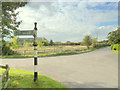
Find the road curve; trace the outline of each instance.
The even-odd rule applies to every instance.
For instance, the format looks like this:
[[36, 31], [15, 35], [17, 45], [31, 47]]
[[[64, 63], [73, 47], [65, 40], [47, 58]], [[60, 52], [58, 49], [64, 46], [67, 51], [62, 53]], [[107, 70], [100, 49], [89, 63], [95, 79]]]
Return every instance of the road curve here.
[[[91, 52], [80, 54], [63, 56], [47, 57], [38, 58], [39, 63], [38, 67], [38, 71], [39, 73], [47, 76], [53, 78], [53, 79], [58, 81], [65, 85], [69, 88], [118, 88], [118, 55], [114, 53], [110, 50], [110, 47], [106, 47], [108, 48], [102, 48]], [[34, 71], [33, 60], [35, 59], [31, 58], [15, 58], [11, 59], [2, 59], [2, 65], [9, 64], [10, 68], [14, 69], [18, 69], [32, 71], [32, 72]]]

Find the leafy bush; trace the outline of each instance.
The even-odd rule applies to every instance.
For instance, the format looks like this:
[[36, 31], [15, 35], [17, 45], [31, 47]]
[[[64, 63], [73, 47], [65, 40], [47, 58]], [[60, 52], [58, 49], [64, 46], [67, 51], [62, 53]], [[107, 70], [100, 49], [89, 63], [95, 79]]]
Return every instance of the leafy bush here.
[[54, 45], [53, 39], [52, 41], [51, 39], [49, 45], [52, 46]]
[[45, 44], [41, 41], [36, 42], [38, 43], [38, 47], [40, 47], [44, 45]]
[[111, 46], [111, 50], [117, 54], [120, 54], [120, 44], [112, 44]]
[[11, 50], [9, 44], [7, 42], [3, 41], [2, 44], [2, 55], [13, 55], [14, 53], [15, 52]]
[[14, 48], [18, 48], [22, 46], [21, 45], [19, 41], [18, 42], [18, 37], [14, 37], [10, 42], [11, 47], [14, 49]]
[[111, 50], [113, 49], [113, 45], [110, 46]]
[[97, 47], [97, 44], [96, 43], [92, 43], [92, 47], [95, 48]]
[[106, 43], [99, 43], [92, 45], [95, 47], [93, 48], [98, 48], [108, 46], [110, 45]]
[[112, 44], [116, 44], [120, 43], [120, 34], [119, 36], [120, 32], [120, 27], [118, 27], [117, 30], [113, 31], [108, 33], [108, 37], [107, 38], [109, 39], [109, 43]]
[[83, 44], [86, 45], [89, 50], [89, 46], [92, 44], [92, 40], [91, 36], [87, 35], [86, 35], [83, 40]]
[[119, 50], [120, 48], [120, 44], [112, 44], [111, 46], [111, 50]]

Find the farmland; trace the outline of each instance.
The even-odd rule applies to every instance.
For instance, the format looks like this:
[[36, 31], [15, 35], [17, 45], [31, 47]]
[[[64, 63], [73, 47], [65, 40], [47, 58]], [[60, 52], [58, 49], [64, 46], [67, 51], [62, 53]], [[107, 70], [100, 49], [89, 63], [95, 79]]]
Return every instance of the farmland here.
[[[52, 53], [65, 52], [78, 51], [86, 50], [88, 48], [85, 46], [76, 45], [72, 45], [66, 46], [68, 45], [64, 46], [46, 46], [38, 47], [38, 54]], [[13, 49], [13, 52], [14, 50], [16, 54], [27, 55], [33, 55], [34, 53], [34, 47], [19, 47], [21, 48]]]

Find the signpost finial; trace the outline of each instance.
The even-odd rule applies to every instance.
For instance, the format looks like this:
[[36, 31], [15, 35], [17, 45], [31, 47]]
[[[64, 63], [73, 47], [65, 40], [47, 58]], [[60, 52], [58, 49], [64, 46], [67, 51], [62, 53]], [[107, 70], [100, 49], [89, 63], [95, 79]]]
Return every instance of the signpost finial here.
[[37, 22], [34, 23], [35, 25], [34, 29], [37, 30]]

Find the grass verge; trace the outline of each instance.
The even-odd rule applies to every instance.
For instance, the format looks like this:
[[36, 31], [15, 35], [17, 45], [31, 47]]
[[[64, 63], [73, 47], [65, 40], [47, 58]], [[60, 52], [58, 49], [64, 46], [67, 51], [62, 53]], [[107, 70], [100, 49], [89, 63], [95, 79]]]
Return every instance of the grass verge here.
[[[52, 53], [42, 54], [38, 54], [38, 57], [44, 57], [49, 56], [53, 56], [66, 55], [70, 55], [77, 54], [84, 53], [96, 50], [97, 49], [102, 48], [100, 47], [98, 48], [92, 48], [88, 50], [79, 51], [71, 52], [64, 52]], [[30, 57], [34, 57], [34, 55], [10, 55], [8, 56], [1, 56], [1, 58], [21, 58]]]
[[[38, 74], [40, 75], [38, 75], [38, 79], [35, 83], [33, 80], [33, 72], [25, 71], [24, 70], [10, 69], [10, 75], [9, 73], [10, 77], [10, 81], [7, 88], [67, 88], [65, 86], [58, 82], [50, 78], [43, 75]], [[4, 84], [4, 79], [3, 82]]]

